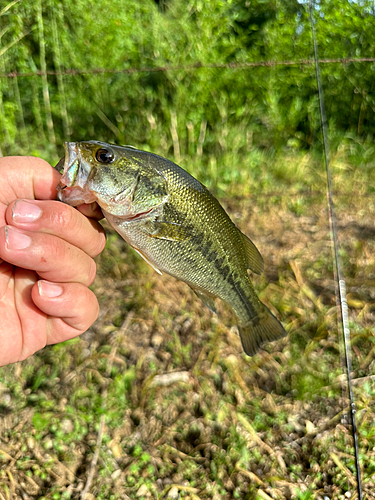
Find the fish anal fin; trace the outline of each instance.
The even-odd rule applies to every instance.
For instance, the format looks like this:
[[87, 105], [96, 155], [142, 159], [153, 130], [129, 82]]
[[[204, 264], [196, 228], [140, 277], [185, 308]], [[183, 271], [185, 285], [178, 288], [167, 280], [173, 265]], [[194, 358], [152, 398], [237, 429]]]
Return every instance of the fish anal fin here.
[[247, 355], [252, 356], [256, 354], [256, 353], [264, 343], [275, 341], [287, 335], [287, 333], [284, 328], [274, 315], [264, 305], [264, 311], [257, 317], [247, 323], [238, 326], [243, 349]]
[[192, 289], [196, 295], [204, 304], [210, 311], [216, 314], [217, 314], [216, 302], [214, 298], [210, 296], [199, 290], [192, 288]]
[[247, 259], [248, 268], [252, 271], [257, 274], [261, 274], [264, 268], [264, 264], [263, 259], [259, 251], [252, 241], [248, 238], [245, 234], [241, 233], [243, 241], [245, 251]]

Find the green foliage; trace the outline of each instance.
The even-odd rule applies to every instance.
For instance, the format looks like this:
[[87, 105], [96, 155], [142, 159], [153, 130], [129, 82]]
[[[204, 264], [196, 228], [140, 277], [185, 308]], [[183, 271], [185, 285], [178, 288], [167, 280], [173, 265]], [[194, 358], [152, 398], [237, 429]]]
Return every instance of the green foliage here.
[[[204, 171], [209, 164], [213, 177], [223, 161], [227, 170], [231, 170], [231, 153], [247, 158], [250, 150], [292, 152], [296, 149], [321, 148], [319, 109], [314, 69], [311, 65], [240, 68], [193, 67], [196, 63], [206, 65], [265, 61], [288, 61], [312, 58], [311, 30], [307, 5], [294, 0], [282, 2], [234, 0], [227, 2], [216, 0], [169, 0], [158, 5], [153, 1], [127, 0], [125, 9], [122, 0], [99, 0], [95, 2], [44, 0], [40, 2], [26, 0], [11, 5], [0, 14], [0, 72], [33, 72], [44, 69], [55, 71], [75, 69], [88, 73], [48, 76], [48, 88], [41, 76], [0, 79], [0, 141], [3, 153], [34, 152], [54, 161], [56, 157], [55, 140], [60, 153], [63, 140], [95, 139], [131, 144], [175, 157], [179, 161], [196, 156]], [[370, 142], [374, 125], [373, 62], [321, 65], [331, 135], [351, 133]], [[315, 13], [320, 56], [326, 58], [372, 57], [375, 49], [375, 21], [372, 1], [359, 2], [321, 1]], [[156, 68], [160, 66], [181, 67], [170, 71], [115, 72], [135, 68]], [[97, 68], [104, 68], [108, 73], [92, 73]]]
[[[36, 154], [55, 162], [64, 140], [96, 139], [131, 144], [173, 158], [220, 196], [231, 195], [230, 214], [262, 245], [268, 275], [255, 282], [264, 303], [279, 312], [290, 336], [252, 359], [241, 356], [238, 337], [232, 331], [228, 314], [218, 324], [183, 285], [165, 277], [157, 281], [152, 271], [116, 234], [110, 233], [105, 251], [97, 258], [99, 277], [93, 287], [102, 305], [102, 316], [83, 339], [49, 347], [17, 367], [3, 369], [0, 387], [0, 409], [4, 411], [1, 460], [9, 464], [9, 472], [1, 462], [0, 479], [6, 499], [15, 493], [12, 473], [22, 485], [27, 474], [37, 486], [37, 498], [72, 498], [71, 484], [81, 492], [94, 453], [101, 418], [105, 414], [105, 426], [93, 491], [97, 499], [143, 498], [138, 490], [145, 485], [155, 498], [172, 497], [174, 483], [179, 485], [182, 498], [265, 498], [263, 488], [284, 498], [315, 499], [325, 490], [334, 499], [348, 489], [348, 480], [336, 457], [352, 472], [355, 463], [340, 413], [342, 396], [332, 276], [322, 165], [319, 106], [313, 65], [240, 68], [213, 68], [208, 65], [266, 61], [289, 61], [312, 58], [311, 32], [306, 1], [178, 0], [143, 1], [24, 0], [0, 6], [0, 73], [77, 69], [88, 73], [47, 75], [47, 86], [40, 75], [0, 79], [0, 142], [2, 154]], [[321, 64], [332, 152], [331, 165], [345, 198], [338, 198], [338, 215], [342, 225], [342, 255], [353, 309], [351, 319], [355, 355], [353, 361], [358, 387], [358, 423], [364, 478], [373, 490], [375, 433], [373, 423], [374, 390], [373, 335], [373, 200], [361, 195], [374, 193], [374, 129], [373, 63]], [[373, 57], [375, 48], [375, 19], [372, 1], [321, 0], [315, 12], [320, 58]], [[155, 376], [174, 372], [189, 372], [189, 380], [165, 386]], [[177, 66], [180, 70], [94, 73], [95, 68], [115, 70]], [[351, 214], [361, 216], [361, 226], [356, 227]], [[131, 310], [135, 319], [121, 330]], [[113, 351], [113, 366], [107, 369]], [[360, 377], [370, 377], [364, 385]]]

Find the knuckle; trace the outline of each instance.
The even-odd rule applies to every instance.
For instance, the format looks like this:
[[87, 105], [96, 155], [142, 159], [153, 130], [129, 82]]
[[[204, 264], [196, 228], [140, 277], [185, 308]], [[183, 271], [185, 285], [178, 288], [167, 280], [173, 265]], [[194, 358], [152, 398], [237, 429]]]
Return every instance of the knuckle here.
[[76, 229], [77, 222], [74, 216], [73, 209], [67, 205], [59, 203], [56, 209], [52, 211], [50, 216], [52, 228], [53, 227], [66, 230], [67, 228], [71, 231]]
[[33, 260], [38, 271], [45, 273], [62, 273], [66, 266], [67, 257], [69, 254], [69, 248], [67, 248], [63, 241], [56, 237], [51, 237], [49, 236], [40, 240], [38, 244], [33, 256]]
[[74, 326], [78, 331], [83, 332], [87, 330], [96, 320], [99, 314], [99, 305], [97, 300], [95, 296], [92, 291], [86, 288], [85, 293], [82, 293], [81, 298], [82, 302], [84, 299], [85, 307], [84, 309], [85, 313], [84, 315], [81, 308], [75, 319], [75, 324]]
[[40, 266], [44, 272], [49, 271], [57, 271], [55, 270], [63, 271], [69, 263], [77, 260], [77, 256], [75, 254], [73, 246], [56, 236], [43, 235], [39, 242], [39, 247], [36, 256], [40, 261]]
[[40, 264], [40, 268], [43, 273], [57, 273], [65, 281], [76, 281], [88, 286], [92, 284], [96, 275], [96, 265], [94, 260], [82, 250], [57, 237], [48, 237], [48, 245], [45, 244], [42, 252], [39, 252]]
[[89, 289], [89, 291], [92, 296], [92, 303], [91, 314], [90, 323], [87, 328], [93, 323], [96, 321], [99, 315], [99, 304], [97, 299], [93, 293]]
[[104, 233], [100, 232], [94, 236], [90, 241], [91, 247], [89, 254], [93, 257], [97, 257], [103, 250], [105, 246], [106, 241], [106, 237]]
[[90, 285], [94, 282], [96, 275], [96, 264], [94, 260], [90, 258], [89, 261], [89, 265], [87, 275], [87, 279], [88, 285]]
[[74, 242], [75, 245], [80, 248], [91, 257], [95, 257], [101, 253], [105, 245], [105, 234], [103, 229], [97, 227], [98, 222], [93, 226], [91, 221], [89, 222], [87, 218], [74, 208], [59, 202], [59, 206], [50, 214], [50, 223], [56, 232], [60, 231], [63, 236], [67, 239]]

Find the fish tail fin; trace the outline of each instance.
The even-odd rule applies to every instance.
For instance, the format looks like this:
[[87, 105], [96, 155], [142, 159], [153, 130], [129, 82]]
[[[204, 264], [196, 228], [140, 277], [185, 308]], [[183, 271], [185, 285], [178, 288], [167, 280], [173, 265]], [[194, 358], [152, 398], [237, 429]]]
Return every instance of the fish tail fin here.
[[272, 342], [286, 336], [287, 333], [284, 328], [274, 315], [269, 310], [265, 305], [263, 312], [247, 323], [239, 325], [239, 331], [242, 344], [244, 350], [247, 355], [253, 356], [265, 342]]

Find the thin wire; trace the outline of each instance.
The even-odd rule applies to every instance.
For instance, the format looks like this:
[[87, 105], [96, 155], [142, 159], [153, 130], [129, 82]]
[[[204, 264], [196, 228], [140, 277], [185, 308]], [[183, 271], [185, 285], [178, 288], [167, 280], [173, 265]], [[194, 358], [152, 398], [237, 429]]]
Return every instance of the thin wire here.
[[312, 30], [314, 50], [314, 55], [319, 98], [323, 140], [328, 192], [327, 192], [330, 222], [333, 244], [336, 275], [339, 287], [339, 300], [343, 333], [345, 354], [347, 377], [353, 438], [356, 470], [358, 500], [362, 500], [362, 488], [360, 467], [359, 460], [359, 454], [358, 437], [356, 423], [356, 408], [352, 389], [351, 378], [352, 366], [350, 332], [348, 318], [348, 307], [346, 293], [346, 284], [341, 269], [338, 248], [338, 242], [336, 226], [336, 219], [332, 195], [332, 185], [331, 174], [329, 164], [329, 153], [327, 127], [327, 121], [325, 109], [319, 62], [315, 27], [313, 13], [312, 0], [309, 0], [310, 19]]
[[[8, 73], [0, 73], [0, 78], [33, 77], [33, 76], [52, 75], [52, 76], [65, 75], [104, 74], [130, 74], [144, 72], [160, 72], [184, 70], [189, 71], [204, 68], [210, 69], [221, 68], [227, 68], [236, 69], [256, 67], [264, 67], [304, 65], [311, 65], [315, 64], [315, 59], [303, 59], [295, 61], [273, 61], [275, 60], [253, 62], [249, 61], [225, 63], [213, 63], [205, 64], [198, 62], [188, 65], [166, 66], [140, 67], [134, 67], [118, 69], [104, 68], [83, 69], [69, 68], [61, 70], [48, 70], [44, 72], [40, 70], [31, 72], [19, 72], [15, 71]], [[343, 58], [323, 59], [317, 60], [321, 64], [342, 64], [375, 62], [375, 58], [367, 57], [361, 58]]]

